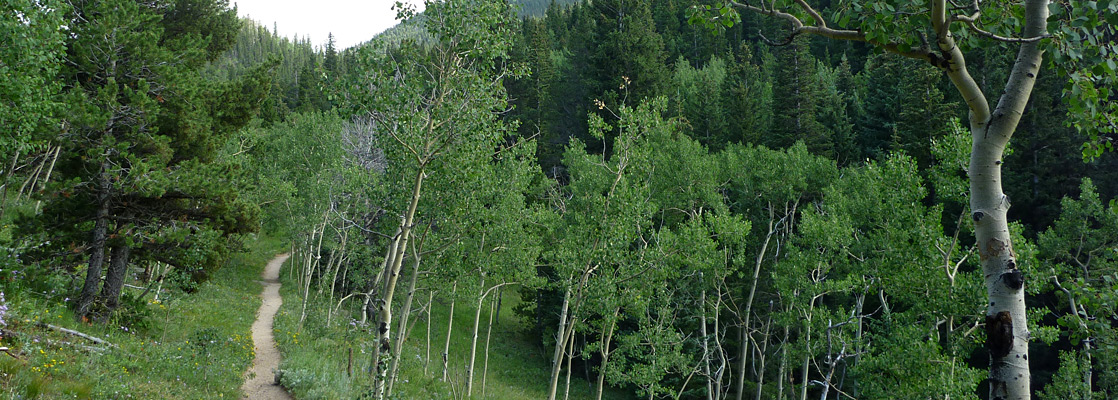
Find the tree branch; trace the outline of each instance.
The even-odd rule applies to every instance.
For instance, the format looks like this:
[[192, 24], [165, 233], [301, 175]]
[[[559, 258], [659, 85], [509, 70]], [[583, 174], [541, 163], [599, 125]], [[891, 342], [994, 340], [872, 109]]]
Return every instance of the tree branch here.
[[[925, 61], [937, 65], [938, 56], [929, 49], [902, 50], [898, 43], [879, 43], [868, 40], [863, 32], [856, 30], [830, 28], [826, 24], [825, 19], [815, 10], [803, 0], [796, 0], [797, 4], [804, 8], [818, 25], [806, 25], [797, 17], [789, 13], [772, 8], [768, 9], [734, 1], [730, 3], [740, 9], [785, 20], [792, 25], [791, 37], [804, 33], [810, 34], [831, 39], [870, 43], [892, 53], [906, 57]], [[771, 44], [771, 40], [763, 39]]]

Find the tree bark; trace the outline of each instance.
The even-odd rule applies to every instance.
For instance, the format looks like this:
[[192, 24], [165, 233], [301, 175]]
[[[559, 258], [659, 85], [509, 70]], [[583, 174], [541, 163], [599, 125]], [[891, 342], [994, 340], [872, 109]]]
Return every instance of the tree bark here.
[[375, 388], [374, 392], [377, 399], [385, 399], [388, 360], [384, 356], [392, 354], [391, 336], [390, 329], [392, 318], [391, 305], [403, 258], [403, 251], [407, 248], [414, 219], [421, 193], [422, 185], [426, 175], [422, 167], [416, 175], [409, 205], [400, 228], [400, 244], [395, 250], [395, 255], [385, 277], [385, 284], [382, 298], [379, 305], [379, 318], [377, 330], [377, 345], [374, 349], [373, 355], [376, 360], [378, 378], [375, 378]]
[[413, 259], [413, 267], [411, 276], [409, 282], [408, 291], [401, 309], [401, 316], [399, 320], [397, 336], [391, 357], [392, 358], [386, 396], [391, 396], [393, 389], [393, 385], [397, 376], [400, 358], [403, 346], [408, 334], [408, 324], [415, 293], [421, 259], [421, 250], [425, 241], [426, 235], [420, 239], [412, 245]]
[[569, 287], [565, 292], [564, 300], [562, 304], [558, 330], [557, 329], [555, 347], [552, 359], [552, 369], [550, 378], [548, 400], [554, 400], [556, 393], [559, 375], [562, 364], [562, 357], [567, 340], [566, 334], [566, 330], [571, 293], [571, 289]]
[[[325, 236], [325, 230], [329, 220], [329, 209], [324, 214], [323, 222], [318, 234], [317, 246], [312, 248], [313, 253], [308, 255], [308, 264], [305, 272], [303, 286], [304, 284], [304, 295], [302, 300], [301, 313], [299, 323], [299, 328], [301, 329], [306, 316], [306, 307], [309, 300], [310, 287], [312, 282], [314, 272], [320, 264], [322, 244]], [[309, 261], [313, 258], [313, 262]]]
[[764, 380], [764, 375], [765, 369], [767, 348], [769, 343], [769, 338], [772, 326], [771, 319], [771, 309], [770, 311], [769, 318], [765, 325], [765, 332], [764, 336], [765, 338], [759, 351], [759, 355], [753, 359], [760, 361], [760, 365], [755, 395], [755, 400], [761, 400], [762, 396]]
[[706, 291], [704, 287], [701, 293], [700, 300], [700, 317], [703, 354], [702, 358], [704, 373], [707, 379], [706, 386], [706, 396], [707, 400], [714, 400], [714, 390], [715, 386], [710, 366], [711, 362], [711, 354], [708, 335], [706, 311]]
[[620, 307], [616, 307], [610, 320], [610, 324], [605, 335], [602, 337], [601, 346], [601, 350], [602, 360], [600, 364], [598, 378], [597, 387], [596, 400], [601, 400], [603, 395], [605, 375], [610, 353], [611, 353], [609, 349], [619, 313], [620, 311]]
[[778, 394], [777, 399], [782, 400], [784, 399], [784, 383], [786, 379], [785, 373], [787, 369], [788, 361], [788, 342], [790, 335], [790, 330], [787, 324], [784, 327], [783, 342], [781, 346], [781, 355], [780, 364], [778, 370], [778, 377], [777, 381], [778, 385]]
[[455, 301], [457, 282], [455, 281], [452, 286], [451, 303], [449, 311], [447, 332], [444, 350], [442, 354], [443, 364], [442, 377], [442, 381], [445, 382], [448, 380], [449, 360], [449, 351], [454, 318]]
[[426, 330], [426, 341], [424, 363], [423, 371], [425, 376], [427, 375], [430, 358], [430, 348], [431, 326], [433, 323], [431, 316], [431, 312], [435, 291], [429, 289], [429, 300], [425, 308], [426, 314], [426, 322], [425, 326]]
[[[738, 372], [737, 389], [735, 397], [736, 400], [742, 400], [744, 395], [744, 386], [746, 366], [749, 348], [748, 343], [750, 339], [749, 329], [754, 299], [759, 281], [760, 271], [768, 246], [775, 231], [775, 225], [776, 223], [775, 214], [770, 203], [769, 205], [769, 218], [767, 233], [756, 258], [749, 292], [745, 303], [746, 307], [745, 313], [741, 316], [743, 321], [741, 347]], [[794, 212], [796, 206], [793, 206], [792, 214]]]
[[466, 371], [466, 377], [467, 397], [472, 397], [473, 379], [475, 363], [477, 343], [479, 335], [480, 322], [485, 294], [485, 275], [483, 272], [481, 279], [476, 306], [474, 323], [469, 362]]
[[[61, 145], [55, 148], [53, 157], [44, 179], [40, 185], [40, 187], [45, 188], [46, 184], [49, 183], [53, 170], [55, 166], [61, 150]], [[37, 200], [35, 207], [35, 214], [38, 214], [41, 206], [42, 200]]]
[[[1030, 375], [1028, 359], [1028, 336], [1023, 278], [1017, 268], [1007, 218], [1010, 203], [1002, 188], [1001, 167], [1004, 151], [1020, 120], [1033, 88], [1041, 64], [1043, 52], [1036, 42], [1021, 44], [1003, 95], [992, 114], [985, 98], [966, 70], [963, 58], [943, 21], [946, 10], [945, 0], [938, 0], [933, 3], [933, 21], [939, 37], [938, 46], [953, 56], [947, 73], [970, 107], [970, 126], [973, 144], [968, 172], [970, 183], [970, 205], [975, 228], [975, 235], [988, 295], [987, 328], [987, 346], [990, 350], [989, 399], [1025, 400], [1030, 398]], [[1045, 35], [1048, 13], [1048, 0], [1026, 0], [1025, 5], [1025, 24], [1023, 36], [1029, 38]]]
[[96, 196], [98, 205], [94, 227], [91, 233], [90, 254], [85, 281], [77, 303], [75, 317], [80, 321], [88, 316], [100, 283], [104, 261], [109, 219], [111, 187], [108, 175], [109, 162], [102, 162], [100, 172], [97, 177], [98, 185]]
[[570, 391], [570, 383], [572, 372], [572, 363], [574, 351], [575, 344], [574, 339], [575, 337], [572, 333], [567, 336], [569, 337], [567, 346], [566, 355], [566, 360], [567, 364], [565, 381], [564, 400], [568, 400]]
[[121, 243], [112, 247], [110, 253], [110, 262], [100, 296], [100, 300], [106, 305], [106, 313], [103, 317], [103, 321], [107, 321], [108, 316], [118, 307], [122, 288], [127, 275], [128, 268], [131, 249], [126, 243]]
[[494, 322], [494, 314], [496, 314], [500, 303], [500, 291], [498, 291], [496, 298], [492, 301], [489, 315], [489, 319], [485, 344], [483, 367], [481, 393], [482, 398], [485, 398], [487, 377], [488, 363], [490, 344], [491, 335]]

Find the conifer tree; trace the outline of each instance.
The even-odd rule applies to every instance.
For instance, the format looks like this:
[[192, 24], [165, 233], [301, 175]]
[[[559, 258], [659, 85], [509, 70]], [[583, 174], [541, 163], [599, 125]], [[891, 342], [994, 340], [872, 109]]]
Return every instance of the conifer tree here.
[[225, 84], [214, 84], [201, 79], [200, 68], [228, 48], [238, 27], [236, 16], [220, 2], [206, 0], [180, 1], [166, 8], [123, 0], [96, 2], [74, 2], [67, 15], [72, 33], [66, 43], [67, 64], [60, 73], [68, 108], [62, 117], [70, 127], [58, 136], [63, 145], [57, 171], [63, 182], [46, 194], [42, 223], [51, 229], [54, 246], [71, 246], [86, 257], [86, 276], [75, 306], [78, 319], [115, 308], [131, 258], [157, 259], [176, 266], [180, 272], [202, 279], [228, 255], [231, 234], [255, 230], [255, 208], [238, 200], [237, 173], [228, 165], [214, 162], [216, 154], [233, 131], [248, 122], [268, 85], [264, 70]]
[[787, 45], [777, 50], [777, 64], [774, 76], [773, 126], [771, 135], [764, 140], [765, 144], [779, 148], [784, 148], [802, 140], [814, 154], [831, 156], [833, 151], [833, 143], [827, 132], [817, 119], [817, 105], [819, 101], [819, 88], [815, 81], [816, 60], [809, 52], [809, 44], [806, 37], [796, 39]]

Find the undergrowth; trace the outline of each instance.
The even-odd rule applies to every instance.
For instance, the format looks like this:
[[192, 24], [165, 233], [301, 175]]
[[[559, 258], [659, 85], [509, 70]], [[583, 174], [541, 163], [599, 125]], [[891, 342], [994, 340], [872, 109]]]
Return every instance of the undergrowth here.
[[[300, 326], [302, 291], [297, 288], [298, 284], [285, 269], [281, 273], [283, 303], [275, 319], [275, 337], [283, 358], [280, 365], [282, 383], [300, 400], [350, 399], [369, 398], [372, 383], [368, 376], [374, 333], [360, 322], [359, 307], [363, 299], [349, 299], [327, 324], [327, 301], [313, 301], [308, 304], [305, 319]], [[465, 399], [465, 371], [468, 360], [475, 309], [464, 301], [456, 303], [447, 382], [442, 381], [442, 350], [445, 343], [449, 303], [436, 299], [432, 314], [433, 322], [430, 331], [430, 360], [427, 359], [428, 347], [426, 315], [413, 313], [412, 318], [418, 318], [405, 344], [399, 377], [393, 389], [394, 399]], [[476, 364], [476, 375], [472, 399], [518, 400], [546, 398], [550, 373], [549, 357], [526, 333], [527, 329], [512, 310], [520, 301], [515, 290], [505, 290], [498, 321], [494, 324], [490, 345], [487, 376], [483, 387], [485, 328], [488, 318], [488, 310], [483, 311]], [[596, 393], [582, 374], [576, 374], [571, 381], [569, 399], [593, 399]], [[620, 390], [607, 388], [603, 398], [614, 400], [631, 398]], [[563, 398], [565, 371], [559, 382], [558, 396]], [[311, 298], [320, 299], [316, 294], [316, 286], [312, 285]]]
[[[121, 311], [104, 324], [76, 322], [69, 308], [71, 299], [31, 290], [20, 290], [0, 281], [0, 289], [7, 289], [8, 310], [0, 346], [10, 348], [11, 355], [0, 354], [0, 399], [64, 399], [204, 399], [239, 398], [244, 375], [254, 356], [250, 328], [260, 304], [260, 273], [266, 263], [283, 245], [271, 239], [259, 239], [249, 244], [249, 251], [235, 256], [208, 281], [191, 293], [165, 287], [157, 301], [151, 292], [143, 298], [132, 292], [122, 301]], [[102, 339], [109, 344], [99, 344], [62, 332], [50, 326], [69, 329]]]

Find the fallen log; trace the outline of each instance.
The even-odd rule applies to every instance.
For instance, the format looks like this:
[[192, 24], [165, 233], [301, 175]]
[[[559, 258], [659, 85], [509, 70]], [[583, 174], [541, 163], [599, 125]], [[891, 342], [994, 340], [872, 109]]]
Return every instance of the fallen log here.
[[99, 338], [66, 328], [59, 327], [54, 325], [44, 323], [40, 323], [39, 326], [44, 327], [59, 332], [79, 337], [97, 344], [115, 348], [117, 346], [103, 339]]

